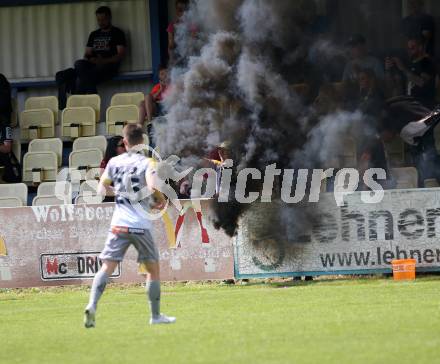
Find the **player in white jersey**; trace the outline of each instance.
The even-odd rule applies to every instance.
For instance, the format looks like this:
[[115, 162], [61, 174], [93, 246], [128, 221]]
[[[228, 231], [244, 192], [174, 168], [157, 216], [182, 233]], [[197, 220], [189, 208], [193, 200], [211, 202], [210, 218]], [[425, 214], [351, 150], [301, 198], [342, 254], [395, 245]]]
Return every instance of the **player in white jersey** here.
[[[108, 164], [101, 178], [98, 189], [98, 194], [115, 196], [115, 208], [111, 223], [111, 228], [104, 248], [99, 257], [103, 262], [101, 269], [94, 278], [90, 294], [90, 299], [85, 311], [84, 323], [86, 328], [95, 327], [95, 315], [97, 308], [97, 304], [105, 288], [107, 282], [117, 265], [123, 258], [128, 248], [132, 243], [138, 252], [138, 261], [147, 271], [147, 293], [150, 304], [151, 312], [150, 324], [156, 324], [175, 323], [175, 318], [160, 314], [160, 289], [159, 254], [150, 232], [151, 226], [148, 212], [152, 208], [162, 208], [165, 202], [164, 196], [154, 188], [157, 184], [155, 171], [149, 159], [141, 153], [137, 152], [135, 147], [143, 143], [143, 132], [141, 127], [130, 123], [124, 129], [124, 142], [127, 152], [111, 159]], [[153, 191], [155, 199], [145, 196], [152, 196]]]

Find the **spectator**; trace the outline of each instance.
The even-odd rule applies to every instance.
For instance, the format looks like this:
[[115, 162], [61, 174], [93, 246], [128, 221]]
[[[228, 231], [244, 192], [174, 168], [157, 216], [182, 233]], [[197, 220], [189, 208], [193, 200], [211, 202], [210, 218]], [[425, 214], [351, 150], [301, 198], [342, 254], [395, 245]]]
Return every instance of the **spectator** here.
[[417, 99], [427, 107], [430, 108], [434, 106], [436, 93], [435, 82], [436, 71], [434, 63], [426, 53], [424, 49], [424, 39], [420, 38], [413, 38], [408, 40], [407, 47], [408, 53], [410, 60], [409, 64], [407, 65], [398, 57], [391, 58], [386, 60], [386, 68], [388, 73], [395, 67], [402, 73], [405, 79], [405, 95], [412, 96]]
[[9, 126], [10, 125], [12, 109], [11, 94], [11, 88], [9, 82], [3, 74], [0, 74], [0, 124]]
[[123, 142], [123, 137], [121, 136], [114, 136], [109, 139], [103, 160], [101, 161], [100, 168], [105, 169], [110, 159], [118, 155], [122, 154], [126, 152], [125, 145]]
[[352, 109], [359, 110], [368, 116], [373, 117], [378, 116], [383, 108], [385, 98], [376, 78], [374, 71], [371, 69], [360, 69], [358, 76], [359, 76], [356, 93], [357, 92], [353, 105], [352, 104]]
[[402, 20], [402, 30], [404, 35], [407, 39], [415, 37], [422, 37], [425, 52], [431, 56], [434, 56], [435, 36], [435, 22], [433, 17], [423, 12], [424, 3], [423, 0], [409, 0], [408, 4], [409, 6], [409, 15]]
[[164, 110], [163, 109], [162, 102], [166, 94], [169, 82], [168, 72], [166, 66], [161, 66], [159, 70], [159, 83], [154, 85], [150, 93], [146, 96], [144, 101], [140, 105], [140, 124], [143, 125], [146, 117], [149, 124], [154, 117], [162, 115]]
[[189, 0], [176, 0], [175, 3], [176, 19], [169, 24], [167, 28], [168, 38], [168, 49], [169, 61], [174, 64], [176, 63], [176, 58], [177, 58], [175, 54], [176, 44], [175, 34], [176, 30], [176, 25], [180, 23], [184, 14], [188, 10], [189, 4]]
[[382, 80], [384, 79], [384, 71], [380, 61], [376, 58], [368, 54], [366, 44], [366, 40], [363, 35], [358, 34], [352, 36], [349, 40], [347, 44], [350, 49], [350, 59], [346, 65], [343, 74], [343, 81], [355, 82], [358, 78], [359, 71], [362, 69], [372, 69], [374, 72], [377, 79]]
[[92, 94], [97, 93], [96, 85], [110, 79], [116, 75], [119, 69], [122, 60], [125, 54], [126, 44], [126, 40], [123, 31], [118, 28], [113, 26], [111, 22], [112, 18], [110, 7], [103, 6], [96, 9], [96, 17], [99, 28], [90, 34], [87, 43], [84, 58], [75, 62], [75, 69], [70, 69], [58, 72], [56, 77], [59, 93], [59, 98], [60, 108], [63, 109], [66, 104], [66, 92], [81, 94]]
[[419, 185], [423, 186], [423, 180], [434, 178], [439, 180], [440, 175], [439, 171], [440, 169], [439, 158], [436, 151], [434, 135], [434, 129], [440, 120], [438, 109], [433, 112], [413, 97], [403, 96], [387, 100], [386, 111], [380, 122], [381, 136], [382, 140], [387, 141], [391, 140], [394, 136], [399, 135], [410, 146], [409, 149], [415, 165], [419, 173]]

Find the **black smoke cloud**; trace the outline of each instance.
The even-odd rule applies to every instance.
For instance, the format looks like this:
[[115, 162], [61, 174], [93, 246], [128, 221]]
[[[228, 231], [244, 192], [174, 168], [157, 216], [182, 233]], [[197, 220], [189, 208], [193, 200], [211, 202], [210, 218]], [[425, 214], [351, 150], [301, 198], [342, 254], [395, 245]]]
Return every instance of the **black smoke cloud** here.
[[[313, 110], [303, 105], [300, 97], [289, 87], [295, 75], [302, 68], [298, 66], [310, 47], [331, 49], [328, 42], [323, 45], [316, 43], [309, 45], [305, 30], [311, 18], [310, 0], [299, 1], [285, 0], [199, 0], [192, 3], [181, 24], [176, 27], [177, 58], [185, 61], [174, 65], [171, 74], [173, 88], [167, 100], [167, 122], [156, 127], [156, 142], [163, 156], [175, 154], [181, 157], [183, 165], [197, 167], [208, 152], [224, 141], [229, 140], [235, 172], [247, 167], [254, 167], [263, 171], [268, 164], [276, 163], [278, 168], [314, 168], [323, 164], [340, 142], [331, 138], [322, 143], [326, 135], [335, 136], [347, 128], [347, 123], [334, 122], [340, 115], [327, 116], [321, 123], [316, 124]], [[238, 219], [249, 206], [234, 202], [232, 189], [230, 203], [214, 203], [215, 225], [231, 235], [236, 232]], [[313, 220], [310, 213], [297, 217], [300, 224]], [[262, 187], [257, 184], [249, 187], [255, 189]]]

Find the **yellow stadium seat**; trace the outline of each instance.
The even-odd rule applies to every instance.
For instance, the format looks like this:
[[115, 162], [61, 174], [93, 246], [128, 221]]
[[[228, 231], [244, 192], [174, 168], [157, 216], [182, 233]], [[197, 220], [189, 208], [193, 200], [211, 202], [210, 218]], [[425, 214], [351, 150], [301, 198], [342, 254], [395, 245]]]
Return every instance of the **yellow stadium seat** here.
[[141, 92], [134, 92], [130, 93], [118, 93], [113, 95], [111, 99], [111, 103], [110, 106], [130, 105], [134, 105], [139, 106], [140, 103], [144, 101], [145, 98], [143, 93]]
[[106, 118], [106, 128], [107, 134], [112, 135], [121, 135], [123, 127], [127, 123], [138, 123], [139, 117], [139, 110], [138, 106], [134, 105], [122, 105], [120, 106], [111, 106], [107, 109]]
[[63, 130], [62, 135], [67, 137], [76, 138], [84, 136], [92, 136], [96, 135], [96, 118], [95, 111], [89, 105], [84, 107], [77, 107], [67, 108], [63, 110], [62, 115], [62, 126]]
[[41, 138], [53, 138], [55, 135], [55, 123], [54, 114], [51, 109], [45, 108], [47, 109], [38, 109], [24, 110], [21, 114], [20, 118], [21, 140], [29, 140]]
[[25, 183], [18, 183], [16, 184], [8, 184], [0, 185], [0, 207], [19, 207], [27, 205], [28, 189]]
[[405, 160], [404, 149], [404, 145], [403, 140], [399, 137], [395, 137], [389, 142], [385, 142], [384, 145], [387, 157], [387, 159], [391, 167], [402, 167], [404, 164]]
[[46, 96], [42, 97], [31, 97], [25, 100], [25, 110], [36, 109], [50, 109], [54, 113], [54, 117], [55, 123], [58, 123], [58, 115], [59, 107], [58, 98], [54, 96]]
[[50, 139], [35, 139], [30, 142], [28, 152], [43, 152], [50, 151], [54, 152], [57, 156], [57, 164], [59, 168], [62, 163], [62, 156], [63, 144], [60, 138], [52, 138]]
[[54, 195], [39, 195], [35, 196], [32, 202], [32, 206], [54, 205], [56, 205], [71, 204], [71, 200], [69, 201], [66, 199], [62, 199], [64, 198]]
[[424, 180], [424, 187], [427, 188], [439, 188], [440, 186], [439, 182], [435, 179], [428, 179]]
[[395, 168], [391, 169], [391, 174], [396, 182], [396, 189], [409, 189], [418, 187], [418, 173], [416, 168], [412, 167], [406, 167], [404, 168]]
[[69, 169], [71, 176], [72, 181], [76, 181], [78, 179], [75, 175], [75, 171], [78, 171], [80, 175], [80, 180], [99, 178], [99, 170], [100, 164], [103, 158], [103, 154], [101, 150], [97, 148], [92, 148], [83, 150], [73, 151], [69, 156]]
[[93, 148], [97, 148], [101, 150], [104, 155], [107, 145], [107, 141], [105, 137], [106, 136], [98, 135], [100, 136], [84, 137], [78, 137], [80, 138], [74, 140], [72, 150], [74, 151]]
[[92, 108], [95, 112], [95, 121], [98, 122], [100, 121], [100, 117], [101, 99], [99, 95], [95, 94], [91, 94], [87, 95], [71, 95], [67, 100], [67, 105], [65, 105], [69, 108], [74, 107], [84, 107], [88, 106]]
[[102, 202], [104, 197], [100, 195], [98, 195], [97, 190], [99, 181], [95, 180], [86, 180], [81, 184], [79, 193], [75, 200], [75, 204], [95, 204], [100, 203]]
[[44, 182], [39, 185], [37, 191], [37, 196], [55, 196], [64, 201], [69, 201], [69, 204], [72, 200], [72, 186], [70, 182], [66, 181], [58, 181], [56, 182]]
[[23, 158], [23, 181], [26, 182], [40, 183], [46, 181], [55, 181], [57, 176], [58, 168], [58, 158], [56, 154], [51, 151], [45, 152], [27, 152]]

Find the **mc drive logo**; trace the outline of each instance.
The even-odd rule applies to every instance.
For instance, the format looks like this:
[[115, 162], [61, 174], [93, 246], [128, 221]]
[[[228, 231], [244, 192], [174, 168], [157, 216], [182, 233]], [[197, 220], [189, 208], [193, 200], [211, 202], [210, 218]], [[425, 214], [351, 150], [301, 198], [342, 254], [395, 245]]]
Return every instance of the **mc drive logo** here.
[[[58, 280], [81, 279], [91, 279], [99, 270], [103, 262], [98, 257], [100, 252], [83, 252], [81, 253], [69, 253], [47, 254], [42, 254], [40, 257], [40, 267], [42, 280]], [[115, 271], [111, 276], [111, 278], [118, 278], [121, 274], [121, 263], [119, 263]]]

